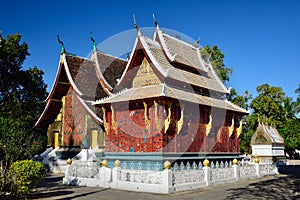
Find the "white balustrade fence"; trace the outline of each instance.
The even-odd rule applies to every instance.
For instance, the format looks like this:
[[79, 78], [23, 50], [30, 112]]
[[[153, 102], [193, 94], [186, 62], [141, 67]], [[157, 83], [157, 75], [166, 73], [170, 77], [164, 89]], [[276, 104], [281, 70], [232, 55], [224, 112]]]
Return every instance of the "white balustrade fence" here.
[[172, 169], [166, 169], [162, 171], [156, 170], [142, 170], [141, 167], [133, 170], [132, 163], [121, 163], [122, 168], [118, 167], [111, 168], [105, 167], [100, 167], [98, 163], [74, 161], [72, 165], [67, 165], [67, 169], [63, 181], [64, 184], [83, 186], [95, 186], [135, 191], [159, 193], [170, 193], [177, 191], [203, 187], [210, 185], [236, 181], [244, 178], [265, 176], [264, 175], [276, 174], [276, 166], [272, 164], [247, 163], [247, 164], [240, 163], [233, 165], [229, 162], [211, 162], [210, 166], [205, 166], [203, 167], [201, 162], [185, 163], [174, 163]]

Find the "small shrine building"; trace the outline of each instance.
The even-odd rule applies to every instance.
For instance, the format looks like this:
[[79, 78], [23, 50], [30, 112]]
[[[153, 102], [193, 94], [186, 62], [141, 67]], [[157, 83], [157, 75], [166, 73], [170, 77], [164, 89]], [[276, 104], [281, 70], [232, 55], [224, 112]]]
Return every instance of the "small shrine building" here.
[[286, 156], [285, 155], [284, 147], [285, 149], [284, 140], [277, 130], [274, 126], [265, 125], [261, 123], [259, 123], [259, 124], [256, 131], [251, 140], [252, 154], [253, 155], [257, 154], [260, 158], [260, 161], [273, 163], [274, 161], [281, 160], [285, 160]]
[[85, 138], [89, 141], [90, 147], [102, 149], [105, 158], [111, 166], [116, 159], [129, 162], [133, 165], [142, 162], [141, 168], [152, 167], [159, 162], [159, 169], [164, 161], [186, 160], [217, 159], [225, 158], [229, 160], [239, 156], [239, 136], [242, 130], [242, 116], [248, 114], [248, 111], [226, 100], [229, 91], [218, 77], [211, 64], [201, 57], [199, 46], [190, 44], [163, 32], [156, 22], [156, 28], [153, 38], [145, 37], [136, 24], [137, 34], [132, 53], [127, 61], [98, 51], [95, 45], [91, 58], [82, 58], [63, 51], [61, 55], [57, 73], [54, 85], [46, 101], [46, 107], [35, 127], [47, 130], [48, 145], [61, 148], [75, 146], [79, 146]]

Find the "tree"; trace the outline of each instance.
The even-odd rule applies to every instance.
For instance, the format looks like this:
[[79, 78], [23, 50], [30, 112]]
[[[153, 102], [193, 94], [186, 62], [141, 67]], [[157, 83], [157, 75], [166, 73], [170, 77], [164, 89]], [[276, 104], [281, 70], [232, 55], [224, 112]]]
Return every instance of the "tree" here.
[[299, 119], [293, 118], [286, 120], [283, 126], [280, 128], [278, 130], [281, 135], [284, 139], [285, 145], [285, 150], [289, 156], [293, 157], [295, 153], [295, 149], [299, 149], [300, 147], [300, 136], [299, 132], [300, 128], [300, 123]]
[[228, 95], [228, 100], [235, 104], [236, 105], [237, 105], [245, 109], [249, 109], [249, 102], [252, 98], [252, 97], [251, 93], [250, 95], [247, 89], [244, 93], [244, 95], [238, 95], [237, 91], [233, 88], [231, 88], [229, 96]]
[[45, 138], [41, 132], [34, 132], [33, 128], [36, 121], [43, 110], [44, 106], [43, 100], [47, 97], [46, 86], [43, 80], [43, 71], [38, 69], [37, 67], [30, 68], [26, 70], [22, 69], [22, 65], [28, 54], [29, 56], [27, 43], [20, 44], [21, 37], [20, 33], [15, 35], [8, 35], [6, 40], [0, 36], [0, 117], [0, 177], [2, 177], [1, 186], [2, 192], [5, 188], [7, 171], [12, 163], [16, 161], [30, 158], [41, 150], [45, 143]]
[[277, 87], [271, 86], [267, 84], [262, 84], [264, 85], [257, 86], [256, 91], [257, 89], [258, 95], [256, 98], [254, 98], [250, 105], [250, 106], [258, 116], [262, 120], [266, 120], [270, 124], [278, 125], [282, 124], [282, 103], [285, 98], [285, 93], [283, 92], [281, 87]]
[[291, 157], [294, 153], [295, 149], [300, 147], [300, 133], [299, 135], [300, 122], [296, 115], [299, 110], [299, 102], [293, 102], [291, 98], [286, 96], [281, 87], [277, 87], [271, 86], [267, 84], [264, 84], [257, 87], [258, 97], [254, 98], [250, 105], [254, 111], [252, 115], [264, 122], [269, 124], [276, 125], [278, 131], [284, 139], [285, 143], [285, 150]]
[[224, 58], [225, 56], [223, 52], [215, 45], [211, 48], [210, 46], [206, 45], [200, 51], [200, 53], [203, 59], [207, 61], [211, 62], [212, 65], [214, 69], [219, 76], [221, 80], [225, 83], [229, 81], [230, 77], [232, 74], [233, 69], [231, 68], [226, 67], [224, 63]]
[[282, 119], [285, 119], [285, 121], [289, 119], [296, 118], [296, 114], [299, 112], [300, 108], [300, 104], [297, 102], [293, 102], [292, 98], [288, 97], [287, 97], [283, 100], [282, 111]]
[[300, 113], [300, 82], [299, 85], [295, 92], [296, 93], [298, 94], [297, 102], [298, 104], [297, 103], [298, 107], [296, 111], [297, 114]]

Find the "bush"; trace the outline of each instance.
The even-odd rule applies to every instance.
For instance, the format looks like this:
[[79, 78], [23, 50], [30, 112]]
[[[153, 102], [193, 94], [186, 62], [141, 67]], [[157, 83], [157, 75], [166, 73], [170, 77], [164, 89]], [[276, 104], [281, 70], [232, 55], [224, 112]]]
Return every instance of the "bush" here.
[[13, 163], [10, 168], [8, 172], [8, 181], [10, 185], [10, 190], [12, 195], [20, 199], [23, 199], [27, 197], [31, 194], [32, 190], [36, 184], [40, 183], [46, 175], [46, 169], [41, 163], [30, 160], [21, 160], [23, 161], [18, 161]]

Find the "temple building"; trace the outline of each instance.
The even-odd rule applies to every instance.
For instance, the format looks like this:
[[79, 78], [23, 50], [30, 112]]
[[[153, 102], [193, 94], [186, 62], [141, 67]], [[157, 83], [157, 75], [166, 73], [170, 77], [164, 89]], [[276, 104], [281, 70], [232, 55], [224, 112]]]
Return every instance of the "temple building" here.
[[[62, 148], [77, 146], [84, 148], [84, 141], [88, 141], [88, 147], [102, 149], [105, 158], [111, 166], [115, 160], [128, 161], [137, 167], [144, 168], [162, 167], [163, 161], [187, 160], [216, 159], [224, 158], [231, 159], [239, 156], [239, 136], [242, 130], [242, 116], [248, 114], [248, 111], [226, 100], [229, 91], [218, 77], [211, 64], [202, 58], [197, 43], [193, 45], [181, 40], [162, 31], [156, 22], [156, 28], [153, 38], [145, 37], [135, 23], [137, 34], [133, 49], [128, 60], [124, 60], [104, 53], [97, 50], [95, 44], [91, 58], [82, 58], [62, 51], [54, 85], [46, 101], [47, 103], [45, 110], [36, 124], [36, 128], [47, 130], [48, 145], [53, 147]], [[139, 161], [143, 161], [143, 166], [136, 166]], [[159, 161], [159, 167], [154, 165]]]
[[253, 155], [257, 154], [263, 162], [268, 162], [273, 163], [274, 161], [283, 160], [286, 158], [284, 148], [285, 150], [284, 140], [275, 127], [273, 126], [266, 125], [262, 123], [259, 123], [259, 124], [256, 131], [251, 140], [252, 154]]

